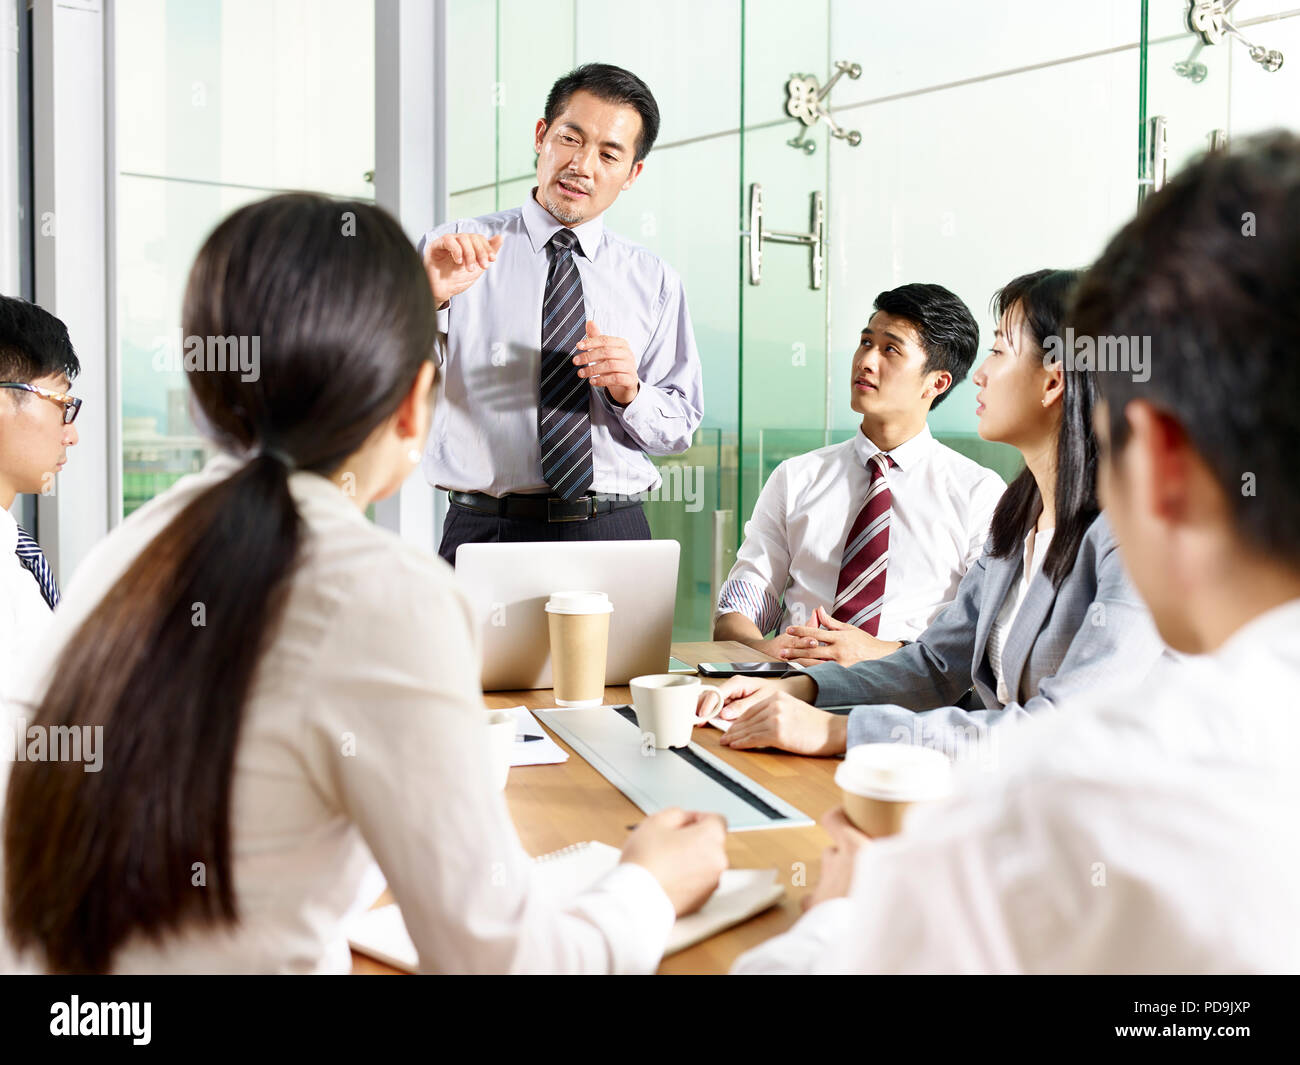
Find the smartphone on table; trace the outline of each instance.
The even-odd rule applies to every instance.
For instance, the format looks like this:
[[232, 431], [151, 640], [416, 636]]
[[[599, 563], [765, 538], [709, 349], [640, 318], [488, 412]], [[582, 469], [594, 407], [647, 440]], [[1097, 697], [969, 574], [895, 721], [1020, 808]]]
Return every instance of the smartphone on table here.
[[715, 663], [701, 663], [698, 667], [698, 672], [701, 676], [716, 679], [724, 679], [736, 676], [741, 676], [777, 679], [802, 672], [800, 667], [791, 663], [778, 661], [763, 661], [761, 662]]

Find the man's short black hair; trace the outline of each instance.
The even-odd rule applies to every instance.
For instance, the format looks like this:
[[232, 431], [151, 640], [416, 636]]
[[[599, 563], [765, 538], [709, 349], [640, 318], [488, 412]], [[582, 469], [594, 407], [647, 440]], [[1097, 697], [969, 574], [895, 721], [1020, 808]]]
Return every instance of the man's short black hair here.
[[[80, 365], [63, 322], [39, 306], [17, 298], [0, 296], [0, 381], [30, 383], [35, 380], [64, 374], [71, 382], [80, 371]], [[21, 397], [24, 393], [10, 390], [11, 395]]]
[[579, 67], [555, 81], [547, 98], [544, 118], [548, 129], [564, 110], [574, 91], [586, 91], [603, 100], [633, 107], [641, 117], [641, 129], [635, 150], [634, 163], [642, 161], [649, 153], [658, 135], [660, 123], [659, 111], [655, 98], [646, 84], [634, 74], [620, 67], [601, 63], [588, 63]]
[[1150, 198], [1111, 242], [1079, 284], [1068, 319], [1079, 336], [1149, 338], [1150, 358], [1142, 374], [1098, 370], [1098, 389], [1107, 403], [1112, 455], [1128, 441], [1126, 406], [1131, 400], [1144, 399], [1176, 421], [1223, 491], [1242, 542], [1300, 568], [1300, 138], [1285, 132], [1243, 141], [1230, 152], [1205, 155]]
[[941, 285], [929, 283], [912, 283], [879, 293], [875, 300], [873, 309], [908, 319], [916, 328], [927, 357], [923, 372], [946, 370], [953, 379], [949, 388], [935, 397], [930, 409], [937, 407], [967, 375], [977, 354], [979, 338], [978, 326], [966, 303]]

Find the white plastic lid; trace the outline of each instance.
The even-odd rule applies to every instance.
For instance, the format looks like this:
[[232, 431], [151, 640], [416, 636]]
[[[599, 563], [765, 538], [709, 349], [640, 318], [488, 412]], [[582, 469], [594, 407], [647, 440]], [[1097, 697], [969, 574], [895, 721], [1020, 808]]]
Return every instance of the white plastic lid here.
[[545, 607], [547, 613], [582, 615], [610, 613], [614, 610], [606, 593], [590, 591], [565, 591], [552, 593]]
[[946, 797], [952, 791], [952, 770], [950, 760], [941, 751], [898, 743], [875, 743], [851, 747], [835, 773], [836, 784], [843, 789], [857, 795], [889, 801], [929, 801]]

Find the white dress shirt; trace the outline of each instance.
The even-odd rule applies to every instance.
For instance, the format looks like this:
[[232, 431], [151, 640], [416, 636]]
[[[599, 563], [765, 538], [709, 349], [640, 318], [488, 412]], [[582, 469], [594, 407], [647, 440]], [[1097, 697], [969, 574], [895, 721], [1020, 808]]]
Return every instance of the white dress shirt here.
[[[862, 506], [870, 481], [869, 460], [881, 450], [860, 430], [850, 440], [786, 460], [773, 471], [758, 498], [735, 564], [720, 592], [716, 616], [735, 611], [752, 619], [764, 634], [793, 625], [807, 625], [817, 605], [833, 606], [846, 538]], [[891, 504], [887, 576], [878, 632], [881, 639], [915, 639], [951, 600], [968, 567], [981, 555], [995, 507], [1006, 487], [997, 474], [936, 441], [928, 427], [889, 453], [895, 464], [887, 470]]]
[[[239, 924], [225, 932], [196, 927], [156, 944], [137, 936], [116, 953], [114, 968], [122, 972], [348, 972], [351, 964], [342, 918], [354, 909], [373, 854], [399, 904], [424, 970], [440, 972], [653, 972], [674, 920], [673, 905], [652, 875], [641, 866], [621, 864], [590, 891], [561, 904], [545, 896], [511, 822], [503, 794], [494, 788], [490, 746], [481, 693], [477, 625], [448, 565], [371, 523], [331, 481], [300, 471], [289, 482], [304, 523], [304, 539], [283, 618], [261, 663], [243, 718], [236, 755], [232, 805], [232, 843]], [[232, 473], [239, 460], [222, 454], [138, 511], [89, 554], [71, 584], [27, 685], [36, 698], [61, 647], [125, 569], [197, 493]], [[106, 726], [103, 772], [112, 772], [112, 722]]]
[[22, 565], [16, 554], [18, 531], [17, 522], [7, 509], [0, 508], [0, 697], [7, 695], [16, 672], [27, 659], [32, 648], [51, 622], [52, 613], [32, 572]]
[[1007, 685], [1002, 657], [1007, 635], [1011, 630], [1022, 606], [1030, 585], [1041, 569], [1052, 540], [1054, 530], [1050, 529], [1040, 533], [1032, 528], [1025, 537], [1023, 554], [1024, 560], [1020, 578], [1008, 591], [1002, 607], [990, 628], [987, 644], [988, 657], [996, 680], [996, 694], [1000, 703], [1005, 706], [1013, 701]]
[[1300, 665], [1300, 600], [1292, 600], [1245, 625], [1215, 653], [1164, 665], [1137, 691], [1080, 704], [1071, 713], [1036, 719], [1003, 732], [994, 773], [974, 759], [963, 763], [958, 794], [948, 802], [917, 810], [900, 836], [866, 846], [859, 855], [849, 896], [816, 906], [790, 930], [737, 959], [735, 972], [1293, 973], [1300, 970], [1300, 924], [1294, 916], [1300, 893], [1300, 779], [1294, 757]]
[[[543, 302], [550, 259], [547, 243], [563, 225], [540, 206], [530, 192], [522, 207], [441, 225], [422, 237], [419, 247], [442, 234], [471, 232], [506, 238], [496, 260], [470, 288], [453, 298], [438, 315], [440, 376], [424, 471], [431, 484], [449, 489], [499, 495], [545, 491], [538, 439], [538, 380]], [[587, 317], [606, 335], [625, 339], [637, 361], [640, 384], [637, 396], [624, 408], [611, 400], [607, 389], [592, 385], [590, 409], [595, 493], [630, 496], [659, 486], [661, 478], [647, 456], [684, 452], [703, 418], [702, 373], [681, 279], [672, 268], [652, 252], [605, 229], [601, 215], [572, 229], [579, 242], [572, 256], [582, 282]]]

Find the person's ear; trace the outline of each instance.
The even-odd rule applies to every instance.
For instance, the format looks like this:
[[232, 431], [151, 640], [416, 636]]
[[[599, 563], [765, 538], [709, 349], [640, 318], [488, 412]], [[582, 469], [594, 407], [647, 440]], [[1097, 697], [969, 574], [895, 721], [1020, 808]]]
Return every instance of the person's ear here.
[[1190, 490], [1193, 477], [1191, 458], [1193, 453], [1185, 432], [1177, 421], [1144, 400], [1131, 400], [1124, 409], [1129, 434], [1121, 455], [1112, 455], [1112, 461], [1122, 465], [1130, 496], [1136, 506], [1162, 523], [1176, 523], [1185, 520], [1191, 505]]
[[945, 370], [934, 372], [922, 394], [922, 398], [936, 399], [951, 388], [953, 380], [951, 373]]
[[547, 124], [546, 119], [542, 118], [537, 121], [535, 128], [535, 140], [534, 149], [537, 154], [541, 152], [546, 131], [547, 131]]
[[625, 181], [621, 187], [623, 191], [630, 189], [638, 178], [644, 166], [644, 159], [635, 163], [632, 167], [629, 176]]
[[395, 412], [394, 427], [396, 434], [403, 444], [422, 448], [430, 424], [433, 401], [432, 392], [436, 371], [433, 361], [426, 360], [421, 366], [416, 378]]
[[1063, 402], [1064, 388], [1064, 371], [1060, 361], [1056, 360], [1044, 366], [1045, 373], [1043, 381], [1042, 406], [1047, 409], [1058, 403]]

